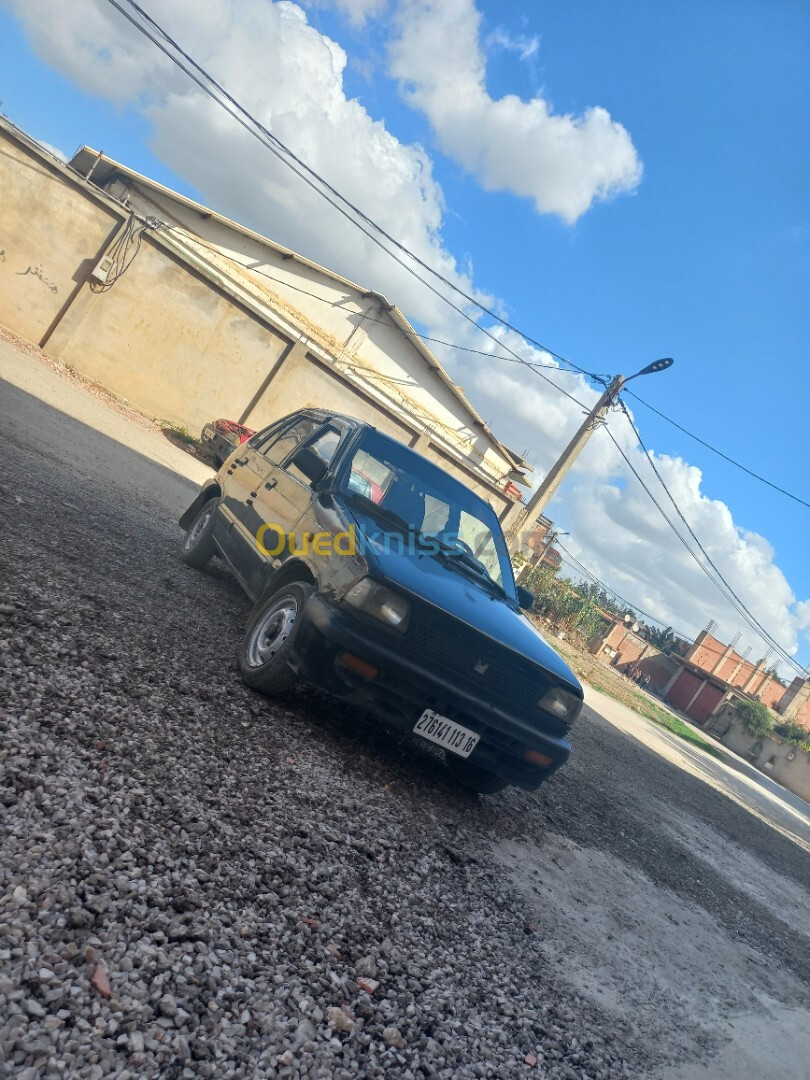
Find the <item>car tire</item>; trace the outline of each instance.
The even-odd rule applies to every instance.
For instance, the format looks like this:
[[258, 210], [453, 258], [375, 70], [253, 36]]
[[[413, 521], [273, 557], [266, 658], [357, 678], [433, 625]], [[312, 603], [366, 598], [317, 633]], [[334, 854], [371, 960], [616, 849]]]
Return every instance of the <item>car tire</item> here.
[[219, 498], [215, 497], [204, 502], [190, 524], [181, 545], [180, 558], [188, 565], [201, 569], [207, 565], [216, 552], [213, 536], [216, 517], [216, 511], [220, 502]]
[[509, 786], [508, 782], [493, 772], [478, 765], [449, 751], [445, 751], [445, 760], [448, 770], [456, 781], [469, 790], [481, 794], [494, 794]]
[[300, 618], [307, 601], [314, 591], [313, 584], [302, 582], [291, 582], [255, 607], [249, 619], [238, 653], [238, 666], [243, 681], [247, 686], [268, 696], [276, 696], [288, 690], [297, 680], [297, 674], [289, 667], [288, 659], [300, 626]]

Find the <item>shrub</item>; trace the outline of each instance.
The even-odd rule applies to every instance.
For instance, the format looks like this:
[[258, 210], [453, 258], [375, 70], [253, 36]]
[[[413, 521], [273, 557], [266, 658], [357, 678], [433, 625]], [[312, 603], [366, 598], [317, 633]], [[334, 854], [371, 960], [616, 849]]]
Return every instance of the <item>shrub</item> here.
[[810, 731], [795, 721], [782, 721], [774, 726], [775, 733], [779, 735], [787, 741], [798, 745], [805, 746], [810, 745]]
[[734, 703], [735, 711], [749, 734], [756, 736], [764, 735], [773, 728], [774, 724], [773, 716], [767, 707], [759, 701], [740, 700]]

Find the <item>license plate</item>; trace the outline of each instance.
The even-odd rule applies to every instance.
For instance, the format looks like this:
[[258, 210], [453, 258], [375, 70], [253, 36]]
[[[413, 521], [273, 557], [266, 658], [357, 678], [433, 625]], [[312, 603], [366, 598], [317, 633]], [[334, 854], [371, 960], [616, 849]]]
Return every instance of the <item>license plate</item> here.
[[430, 709], [426, 709], [414, 727], [414, 732], [462, 757], [468, 757], [479, 741], [479, 734], [441, 715]]
[[203, 431], [203, 435], [209, 438], [215, 437], [216, 433], [215, 429], [210, 425], [205, 425]]

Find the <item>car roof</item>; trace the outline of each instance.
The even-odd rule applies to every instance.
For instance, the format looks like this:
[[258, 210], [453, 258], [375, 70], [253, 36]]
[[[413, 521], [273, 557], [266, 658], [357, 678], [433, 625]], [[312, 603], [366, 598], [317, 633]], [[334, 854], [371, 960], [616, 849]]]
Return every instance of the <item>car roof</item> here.
[[364, 428], [377, 431], [378, 429], [371, 424], [358, 418], [331, 410], [320, 408], [303, 408], [290, 415], [297, 415], [299, 412], [308, 414], [314, 417], [325, 421], [332, 420], [337, 420], [355, 429]]

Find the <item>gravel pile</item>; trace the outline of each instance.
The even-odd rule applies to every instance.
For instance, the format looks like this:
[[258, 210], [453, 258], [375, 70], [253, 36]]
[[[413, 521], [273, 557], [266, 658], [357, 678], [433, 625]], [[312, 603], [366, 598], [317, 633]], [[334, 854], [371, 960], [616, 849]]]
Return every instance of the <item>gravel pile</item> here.
[[542, 934], [490, 855], [493, 837], [541, 835], [551, 810], [558, 830], [568, 819], [579, 833], [622, 835], [576, 763], [537, 797], [515, 792], [478, 800], [453, 785], [431, 753], [307, 688], [278, 703], [251, 694], [237, 678], [233, 656], [249, 604], [221, 568], [200, 575], [175, 558], [179, 532], [161, 511], [75, 477], [61, 465], [9, 453], [2, 463], [0, 500], [11, 506], [0, 556], [0, 670], [2, 846], [0, 859], [0, 1069], [22, 1080], [54, 1076], [101, 1077], [533, 1077], [587, 1080], [648, 1076], [663, 1048], [634, 1042], [632, 1028], [581, 1001], [541, 951]]
[[488, 814], [510, 812], [510, 797], [477, 801], [450, 784], [435, 759], [365, 719], [306, 689], [279, 705], [252, 694], [237, 680], [232, 657], [248, 604], [222, 570], [203, 576], [177, 563], [175, 529], [62, 475], [58, 518], [51, 520], [34, 490], [50, 481], [32, 466], [0, 563], [0, 675], [3, 830], [0, 929], [0, 1061], [21, 1080], [57, 1075], [88, 1077], [428, 1076], [610, 1078], [630, 1075], [631, 1052], [550, 973], [537, 950], [537, 935], [506, 890], [476, 835]]

